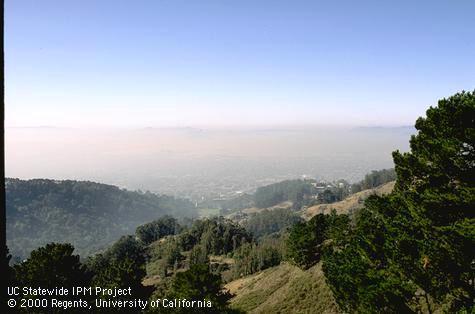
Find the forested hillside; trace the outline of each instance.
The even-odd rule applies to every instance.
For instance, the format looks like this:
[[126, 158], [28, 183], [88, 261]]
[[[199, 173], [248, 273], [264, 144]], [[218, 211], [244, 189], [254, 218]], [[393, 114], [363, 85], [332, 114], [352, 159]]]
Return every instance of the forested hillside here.
[[167, 214], [177, 217], [192, 216], [197, 216], [194, 206], [190, 202], [166, 196], [159, 196], [149, 192], [143, 193], [124, 190], [114, 186], [90, 182], [70, 181], [57, 181], [41, 179], [30, 180], [6, 179], [6, 199], [7, 233], [8, 245], [13, 258], [18, 257], [24, 258], [33, 250], [49, 242], [65, 242], [72, 243], [81, 256], [85, 256], [107, 247], [120, 236], [134, 232], [137, 226]]
[[254, 197], [256, 207], [261, 208], [271, 207], [285, 201], [292, 201], [294, 208], [298, 208], [305, 203], [306, 200], [309, 200], [311, 194], [315, 194], [315, 189], [310, 182], [299, 180], [288, 180], [261, 187], [256, 190]]
[[370, 173], [365, 175], [365, 178], [359, 182], [355, 183], [356, 184], [351, 185], [351, 192], [354, 193], [360, 192], [360, 191], [374, 188], [386, 183], [396, 180], [396, 173], [393, 167], [390, 169], [374, 170]]

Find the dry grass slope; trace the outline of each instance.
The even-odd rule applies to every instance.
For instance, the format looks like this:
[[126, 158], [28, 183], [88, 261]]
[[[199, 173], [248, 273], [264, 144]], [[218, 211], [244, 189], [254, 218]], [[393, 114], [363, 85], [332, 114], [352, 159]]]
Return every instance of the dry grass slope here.
[[395, 184], [395, 180], [382, 185], [373, 189], [364, 190], [354, 194], [339, 202], [334, 203], [330, 204], [322, 204], [313, 206], [306, 209], [302, 211], [302, 217], [307, 220], [320, 213], [327, 214], [331, 213], [332, 208], [336, 210], [337, 214], [347, 214], [362, 207], [365, 199], [374, 194], [378, 195], [389, 194], [393, 189]]
[[292, 206], [292, 202], [290, 201], [286, 201], [273, 206], [266, 208], [261, 208], [253, 207], [247, 208], [242, 210], [243, 213], [250, 214], [256, 213], [260, 212], [264, 210], [272, 210], [280, 208], [285, 208], [290, 209]]
[[251, 313], [338, 313], [337, 307], [330, 290], [326, 284], [324, 275], [320, 263], [305, 271], [286, 263], [280, 265], [250, 276], [230, 282], [225, 286], [230, 292], [236, 295], [231, 301], [232, 306]]

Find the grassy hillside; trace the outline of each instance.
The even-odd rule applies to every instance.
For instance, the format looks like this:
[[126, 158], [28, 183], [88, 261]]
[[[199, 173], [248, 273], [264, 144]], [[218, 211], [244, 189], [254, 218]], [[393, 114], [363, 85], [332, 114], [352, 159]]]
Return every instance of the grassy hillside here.
[[246, 208], [242, 210], [243, 213], [250, 214], [260, 212], [266, 209], [268, 210], [272, 210], [280, 208], [291, 209], [293, 204], [291, 201], [285, 201], [276, 205], [264, 208], [260, 208], [254, 207]]
[[305, 271], [297, 267], [284, 262], [280, 265], [243, 278], [228, 283], [225, 287], [236, 296], [231, 301], [232, 307], [240, 309], [250, 313], [338, 313], [338, 309], [334, 300], [331, 292], [325, 282], [325, 278], [321, 268], [321, 264], [318, 264]]
[[127, 191], [114, 186], [91, 182], [75, 181], [59, 181], [42, 179], [28, 180], [10, 179], [6, 178], [6, 187], [7, 244], [13, 256], [19, 258], [26, 258], [32, 250], [51, 242], [67, 242], [73, 244], [78, 254], [85, 256], [96, 252], [108, 246], [122, 235], [134, 233], [136, 227], [166, 214], [176, 216], [197, 216], [194, 206], [190, 202], [169, 197], [146, 193]]
[[313, 206], [307, 208], [302, 211], [302, 218], [309, 219], [316, 215], [321, 213], [325, 214], [329, 214], [333, 208], [336, 210], [337, 214], [347, 214], [362, 207], [365, 199], [366, 199], [371, 195], [382, 195], [391, 193], [394, 187], [395, 181], [392, 181], [372, 189], [369, 189], [358, 192], [349, 196], [343, 200], [335, 203], [327, 204], [321, 204]]

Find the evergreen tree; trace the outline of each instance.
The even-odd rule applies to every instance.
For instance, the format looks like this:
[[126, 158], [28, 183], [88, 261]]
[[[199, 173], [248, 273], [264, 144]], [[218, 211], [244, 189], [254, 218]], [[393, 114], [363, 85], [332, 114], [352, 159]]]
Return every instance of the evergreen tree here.
[[287, 242], [288, 251], [287, 256], [291, 261], [300, 267], [307, 268], [313, 265], [319, 261], [322, 251], [323, 242], [326, 238], [326, 234], [328, 227], [328, 220], [327, 215], [321, 214], [317, 214], [310, 221], [296, 224], [291, 230]]
[[61, 287], [70, 288], [74, 286], [87, 285], [89, 280], [85, 267], [81, 264], [79, 255], [73, 255], [74, 247], [70, 244], [51, 243], [32, 251], [28, 259], [21, 263], [14, 266], [16, 277], [20, 284], [26, 286], [38, 286], [48, 288]]
[[[437, 300], [442, 302], [447, 294], [451, 294], [455, 299], [454, 306], [459, 307], [472, 303], [475, 296], [473, 282], [474, 278], [473, 265], [475, 261], [475, 92], [462, 92], [446, 99], [440, 100], [437, 107], [427, 109], [426, 118], [420, 118], [415, 122], [418, 133], [412, 137], [410, 143], [411, 151], [406, 153], [395, 152], [393, 155], [397, 174], [396, 192], [405, 200], [406, 213], [412, 226], [410, 230], [417, 229], [415, 240], [410, 242], [410, 248], [404, 242], [397, 247], [400, 265], [403, 272]], [[403, 239], [405, 234], [398, 228], [398, 239]]]
[[184, 272], [179, 272], [172, 281], [171, 286], [167, 294], [168, 298], [185, 299], [190, 300], [211, 301], [212, 307], [210, 308], [187, 308], [175, 309], [173, 313], [223, 313], [232, 312], [227, 308], [228, 303], [232, 296], [228, 291], [223, 290], [223, 284], [220, 275], [211, 273], [207, 264], [198, 264], [190, 267], [190, 269]]
[[[72, 295], [71, 291], [73, 287], [82, 286], [90, 286], [90, 282], [91, 278], [84, 265], [81, 264], [79, 255], [73, 255], [74, 247], [70, 244], [51, 243], [32, 251], [28, 259], [21, 263], [14, 266], [16, 278], [16, 284], [21, 287], [44, 288], [63, 288], [68, 289], [69, 293], [60, 297], [64, 300], [77, 300], [77, 297]], [[64, 311], [60, 308], [47, 307], [43, 308], [27, 309], [27, 312], [42, 313], [58, 313]], [[48, 299], [57, 298], [57, 296], [46, 295], [44, 296], [24, 296], [21, 298]], [[84, 308], [71, 308], [68, 312], [75, 313], [84, 313]], [[84, 296], [83, 299], [88, 299], [88, 296]], [[24, 310], [18, 309], [20, 313]]]
[[[475, 225], [475, 92], [463, 92], [438, 102], [438, 107], [428, 109], [426, 118], [419, 118], [416, 122], [417, 134], [412, 136], [410, 142], [410, 152], [402, 153], [397, 151], [393, 153], [397, 178], [395, 189], [391, 195], [368, 198], [347, 243], [327, 250], [324, 260], [324, 271], [338, 303], [347, 312], [391, 312], [396, 313], [414, 310], [417, 306], [413, 304], [424, 302], [429, 313], [435, 305], [443, 305], [451, 312], [473, 308], [474, 293]], [[423, 289], [424, 300], [414, 300], [416, 289]]]
[[136, 235], [139, 240], [145, 244], [149, 244], [164, 237], [164, 236], [176, 234], [180, 231], [181, 228], [174, 217], [166, 216], [159, 219], [143, 225], [137, 227], [136, 231]]
[[145, 267], [145, 250], [141, 244], [131, 236], [125, 236], [120, 239], [110, 248], [103, 254], [99, 254], [89, 259], [88, 264], [89, 268], [93, 274], [92, 285], [108, 288], [131, 288], [133, 293], [129, 298], [144, 297], [148, 297], [151, 291], [142, 285], [142, 281], [146, 274]]

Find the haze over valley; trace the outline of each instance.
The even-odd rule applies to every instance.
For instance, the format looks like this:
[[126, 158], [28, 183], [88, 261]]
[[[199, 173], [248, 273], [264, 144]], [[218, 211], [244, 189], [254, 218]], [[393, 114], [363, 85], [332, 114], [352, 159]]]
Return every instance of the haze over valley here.
[[7, 128], [6, 133], [6, 176], [25, 179], [38, 178], [86, 180], [116, 185], [127, 189], [148, 191], [196, 200], [207, 198], [231, 198], [242, 192], [252, 193], [257, 187], [288, 179], [309, 178], [328, 181], [344, 179], [354, 183], [372, 170], [393, 167], [391, 152], [397, 149], [404, 151], [408, 148], [407, 138], [414, 132], [412, 127], [333, 127], [191, 128], [141, 128], [91, 129], [40, 127], [36, 128]]

